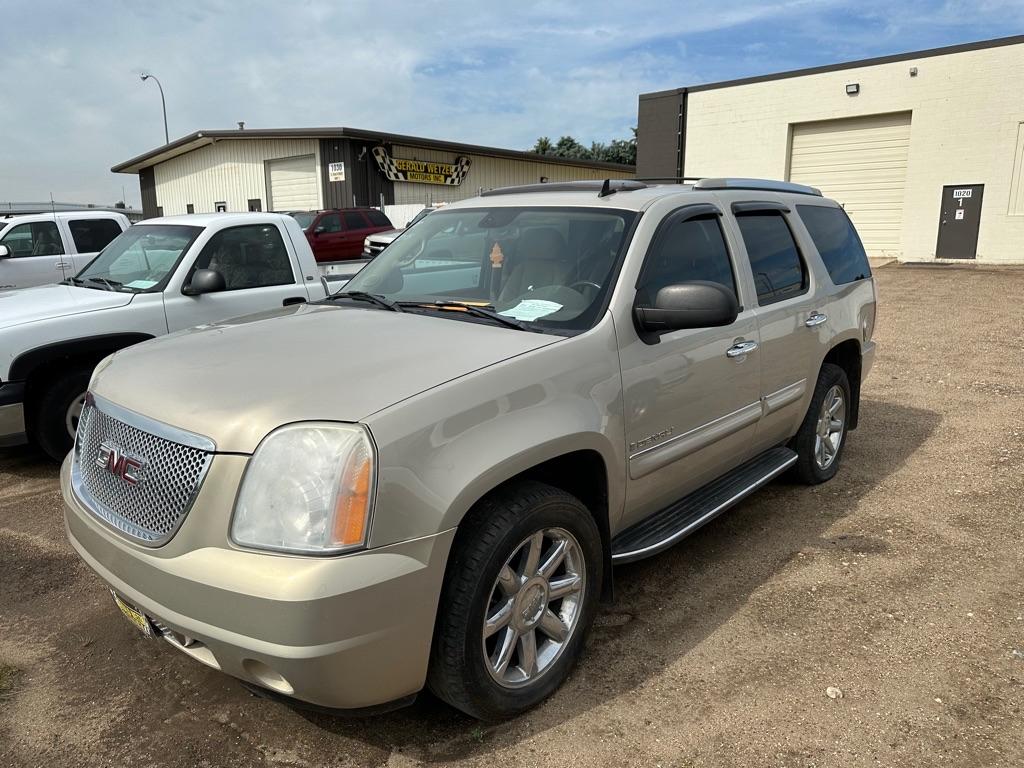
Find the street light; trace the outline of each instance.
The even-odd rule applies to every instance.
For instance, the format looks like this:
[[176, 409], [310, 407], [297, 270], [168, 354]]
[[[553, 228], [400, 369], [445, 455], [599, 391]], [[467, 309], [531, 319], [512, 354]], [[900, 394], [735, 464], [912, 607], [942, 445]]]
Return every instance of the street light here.
[[153, 79], [157, 84], [160, 91], [161, 101], [163, 113], [163, 117], [165, 132], [165, 145], [169, 143], [169, 135], [167, 125], [166, 107], [163, 90], [159, 80], [153, 75], [147, 73], [143, 73], [139, 76], [143, 82], [149, 79]]

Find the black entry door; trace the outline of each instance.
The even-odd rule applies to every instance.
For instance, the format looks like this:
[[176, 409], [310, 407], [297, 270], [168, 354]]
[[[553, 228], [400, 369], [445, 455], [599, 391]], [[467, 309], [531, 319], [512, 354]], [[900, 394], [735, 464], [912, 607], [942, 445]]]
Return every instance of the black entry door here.
[[958, 259], [975, 259], [976, 254], [984, 185], [952, 185], [943, 187], [941, 213], [935, 258]]

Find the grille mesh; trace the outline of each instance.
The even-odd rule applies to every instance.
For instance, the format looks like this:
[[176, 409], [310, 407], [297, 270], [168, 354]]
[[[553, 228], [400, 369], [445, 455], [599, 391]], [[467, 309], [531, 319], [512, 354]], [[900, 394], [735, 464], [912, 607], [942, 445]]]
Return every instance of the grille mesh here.
[[[213, 456], [210, 452], [177, 443], [149, 433], [110, 416], [91, 404], [86, 405], [80, 420], [74, 459], [87, 505], [93, 513], [128, 536], [152, 545], [163, 543], [171, 537], [184, 519], [201, 485]], [[101, 445], [114, 448], [122, 455], [128, 455], [143, 462], [139, 482], [132, 485], [107, 469], [105, 464], [97, 463]]]

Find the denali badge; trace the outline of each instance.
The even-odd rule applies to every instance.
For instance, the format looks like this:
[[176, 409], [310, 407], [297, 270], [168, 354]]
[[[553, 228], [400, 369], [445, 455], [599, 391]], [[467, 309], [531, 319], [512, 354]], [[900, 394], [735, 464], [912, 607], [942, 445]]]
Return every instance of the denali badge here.
[[124, 453], [111, 444], [105, 442], [100, 445], [97, 454], [96, 465], [105, 469], [129, 485], [137, 485], [142, 478], [142, 471], [145, 464], [144, 460]]

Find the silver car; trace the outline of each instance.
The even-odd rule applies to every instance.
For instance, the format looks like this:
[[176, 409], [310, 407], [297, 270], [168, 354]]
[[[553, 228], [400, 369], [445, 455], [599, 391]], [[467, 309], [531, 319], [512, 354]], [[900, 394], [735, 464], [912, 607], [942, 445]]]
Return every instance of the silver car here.
[[711, 179], [691, 185], [651, 185], [636, 181], [553, 184], [498, 190], [430, 214], [327, 300], [179, 333], [121, 351], [100, 365], [91, 382], [75, 445], [61, 472], [67, 528], [72, 545], [110, 589], [121, 612], [140, 630], [267, 693], [326, 707], [372, 711], [409, 702], [425, 685], [458, 709], [488, 721], [517, 715], [556, 691], [580, 656], [600, 599], [610, 595], [614, 564], [655, 556], [786, 470], [810, 485], [833, 478], [859, 414], [859, 389], [873, 362], [876, 294], [864, 250], [844, 210], [809, 187], [747, 179]]

